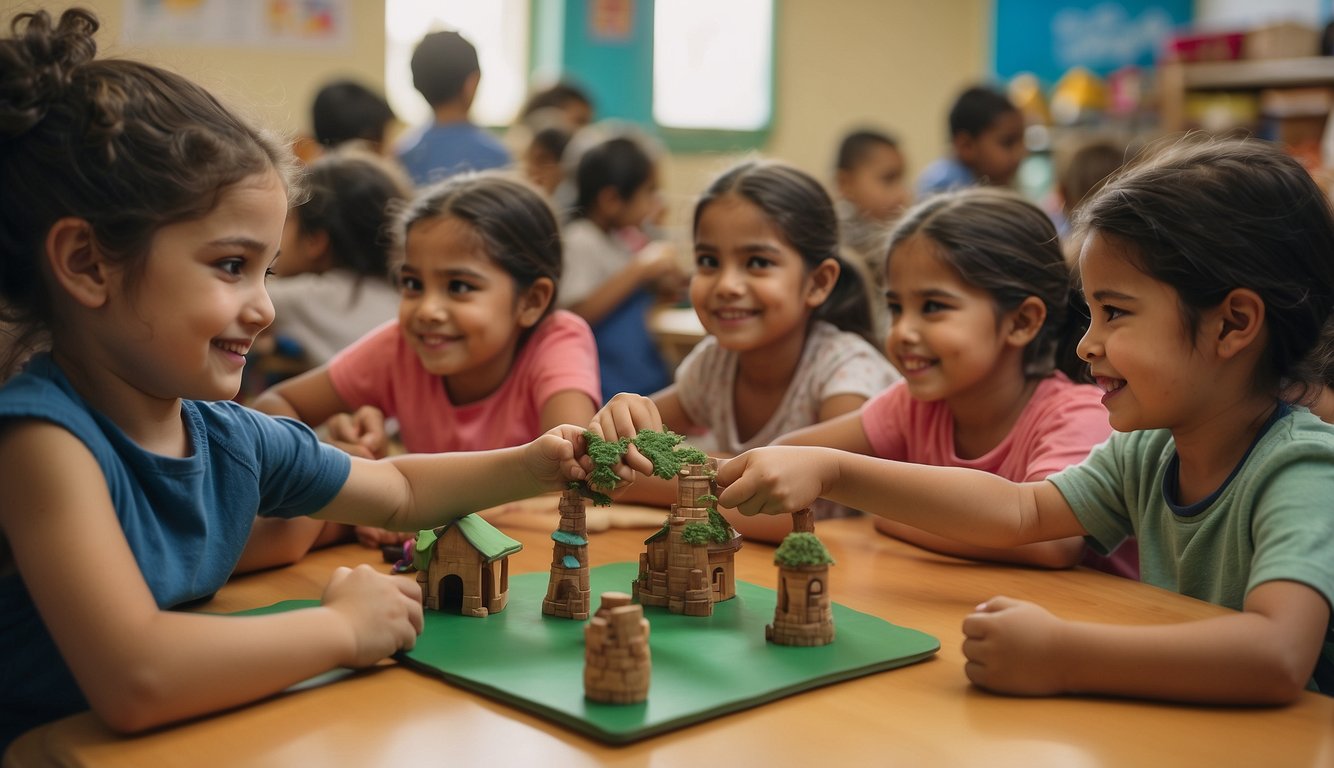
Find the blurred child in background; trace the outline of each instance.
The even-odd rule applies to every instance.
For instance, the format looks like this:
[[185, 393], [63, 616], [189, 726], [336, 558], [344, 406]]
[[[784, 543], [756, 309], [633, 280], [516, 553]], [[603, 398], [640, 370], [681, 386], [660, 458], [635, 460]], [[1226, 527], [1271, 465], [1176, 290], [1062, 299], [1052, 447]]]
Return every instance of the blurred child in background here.
[[958, 96], [949, 113], [948, 124], [951, 143], [951, 155], [934, 162], [924, 170], [918, 181], [918, 199], [934, 193], [974, 185], [1006, 186], [1011, 184], [1027, 152], [1024, 142], [1024, 120], [1022, 115], [1003, 93], [986, 87], [976, 86], [967, 89]]
[[408, 182], [397, 169], [373, 154], [345, 149], [323, 156], [310, 165], [305, 178], [307, 194], [303, 202], [289, 211], [283, 234], [281, 256], [273, 268], [277, 278], [269, 282], [269, 292], [277, 314], [268, 332], [287, 353], [299, 355], [307, 368], [326, 363], [337, 352], [396, 315], [399, 297], [388, 273], [393, 241], [388, 228], [393, 217], [411, 194]]
[[398, 159], [419, 187], [464, 171], [477, 171], [508, 166], [511, 161], [509, 153], [498, 139], [472, 122], [469, 116], [481, 75], [476, 49], [470, 42], [454, 31], [440, 31], [426, 34], [415, 48], [411, 60], [412, 82], [432, 109], [432, 122], [408, 134], [399, 141]]
[[392, 131], [396, 129], [398, 121], [386, 99], [379, 93], [353, 80], [338, 80], [329, 83], [319, 89], [312, 105], [312, 125], [315, 141], [327, 151], [354, 142], [360, 143], [373, 153], [384, 153], [388, 147]]
[[905, 161], [897, 142], [885, 133], [864, 129], [848, 133], [840, 143], [836, 159], [836, 205], [842, 242], [864, 260], [876, 285], [882, 285], [884, 264], [889, 231], [910, 202], [910, 192], [905, 180]]
[[642, 229], [661, 209], [655, 160], [637, 138], [615, 135], [589, 147], [579, 157], [574, 181], [577, 192], [573, 219], [564, 226], [566, 268], [559, 303], [591, 324], [596, 339], [604, 399], [621, 392], [648, 394], [659, 390], [671, 382], [671, 373], [648, 329], [648, 314], [656, 302], [660, 286], [683, 280], [675, 251], [667, 242], [647, 242]]

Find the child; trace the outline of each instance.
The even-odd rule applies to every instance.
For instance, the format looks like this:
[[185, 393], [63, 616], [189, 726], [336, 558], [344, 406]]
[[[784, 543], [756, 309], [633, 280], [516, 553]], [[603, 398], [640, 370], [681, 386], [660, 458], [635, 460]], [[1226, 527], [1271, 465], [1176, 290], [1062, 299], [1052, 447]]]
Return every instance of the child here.
[[523, 170], [526, 177], [545, 194], [548, 200], [553, 200], [564, 178], [562, 158], [571, 138], [571, 130], [562, 124], [554, 122], [534, 130], [523, 154]]
[[[722, 174], [704, 193], [694, 212], [696, 270], [689, 287], [692, 302], [708, 335], [678, 367], [675, 384], [651, 397], [659, 418], [635, 421], [631, 416], [641, 398], [619, 396], [600, 413], [594, 429], [610, 439], [663, 424], [678, 432], [709, 430], [720, 455], [730, 455], [771, 442], [784, 433], [856, 411], [867, 399], [889, 386], [896, 377], [886, 358], [867, 341], [871, 319], [865, 291], [855, 270], [845, 269], [839, 255], [837, 223], [830, 198], [817, 180], [790, 166], [769, 162], [745, 162]], [[791, 527], [775, 519], [728, 517], [745, 537], [772, 541], [781, 539]], [[650, 477], [628, 489], [625, 497], [667, 503], [671, 494]]]
[[934, 193], [977, 184], [1005, 186], [1011, 183], [1026, 155], [1023, 116], [1004, 95], [987, 87], [973, 87], [964, 91], [956, 100], [950, 111], [948, 120], [953, 156], [938, 160], [924, 170], [918, 181], [918, 197], [923, 198]]
[[[1056, 231], [1064, 241], [1070, 239], [1070, 220], [1074, 218], [1076, 208], [1095, 195], [1120, 168], [1125, 161], [1126, 148], [1109, 139], [1086, 139], [1077, 143], [1067, 151], [1057, 154], [1056, 195], [1060, 210], [1051, 216], [1056, 225]], [[1078, 245], [1071, 242], [1071, 262], [1079, 257]]]
[[269, 282], [269, 293], [277, 314], [268, 332], [296, 347], [308, 367], [324, 364], [336, 353], [397, 314], [398, 292], [389, 279], [389, 255], [392, 245], [386, 231], [394, 207], [401, 206], [410, 195], [407, 180], [377, 157], [365, 152], [343, 150], [320, 157], [309, 168], [303, 184], [308, 192], [303, 202], [289, 211], [283, 233], [280, 258], [273, 269], [280, 279]]
[[648, 313], [656, 302], [655, 286], [680, 277], [673, 248], [662, 242], [648, 243], [635, 254], [620, 230], [637, 230], [661, 208], [654, 161], [637, 140], [624, 136], [608, 138], [588, 148], [579, 158], [575, 177], [577, 196], [574, 217], [563, 229], [567, 257], [565, 278], [559, 302], [592, 325], [597, 344], [604, 399], [621, 392], [648, 394], [669, 384], [672, 377], [648, 329]]
[[318, 608], [244, 618], [172, 611], [173, 607], [205, 599], [225, 583], [256, 515], [305, 515], [412, 530], [439, 525], [472, 510], [562, 486], [585, 475], [574, 461], [574, 429], [543, 436], [522, 447], [479, 454], [362, 461], [319, 443], [310, 429], [290, 420], [272, 419], [229, 401], [239, 387], [245, 351], [274, 315], [263, 282], [277, 252], [288, 201], [286, 149], [241, 122], [200, 87], [166, 70], [125, 59], [94, 60], [96, 17], [74, 8], [54, 23], [45, 11], [18, 14], [0, 45], [0, 214], [0, 291], [8, 318], [46, 330], [51, 344], [0, 391], [0, 484], [7, 494], [0, 515], [0, 751], [22, 731], [91, 706], [114, 730], [129, 732], [246, 704], [338, 666], [365, 667], [414, 644], [423, 616], [416, 584], [362, 567], [335, 571]]
[[[859, 410], [779, 438], [779, 444], [826, 446], [889, 459], [941, 466], [964, 466], [991, 472], [1017, 482], [1034, 481], [1082, 460], [1111, 433], [1097, 387], [1074, 383], [1086, 370], [1072, 350], [1084, 328], [1082, 301], [1071, 302], [1071, 278], [1050, 220], [1041, 210], [1014, 194], [993, 189], [975, 188], [934, 196], [910, 210], [894, 231], [888, 249], [886, 293], [892, 323], [885, 352], [904, 377]], [[948, 554], [1060, 568], [1078, 564], [1085, 548], [1078, 537], [999, 550], [977, 548], [877, 517], [876, 527], [887, 534]], [[1133, 547], [1121, 547], [1113, 572], [1134, 578]], [[1102, 558], [1090, 550], [1088, 564], [1102, 565]]]
[[399, 145], [398, 158], [419, 187], [463, 171], [478, 171], [509, 166], [511, 157], [500, 141], [470, 121], [469, 115], [480, 78], [480, 69], [475, 47], [455, 31], [440, 31], [426, 34], [414, 50], [410, 64], [414, 85], [433, 109], [433, 123], [405, 137]]
[[535, 129], [543, 122], [548, 122], [553, 113], [560, 115], [558, 120], [564, 124], [573, 132], [593, 122], [594, 108], [591, 97], [584, 89], [572, 82], [561, 81], [533, 92], [528, 98], [520, 110], [519, 121]]
[[1334, 588], [1334, 519], [1327, 501], [1334, 496], [1334, 430], [1311, 413], [1277, 399], [1282, 387], [1304, 368], [1334, 305], [1334, 225], [1328, 201], [1300, 164], [1271, 145], [1250, 141], [1176, 146], [1121, 175], [1082, 208], [1076, 226], [1084, 241], [1078, 265], [1093, 321], [1078, 348], [1103, 391], [1114, 435], [1083, 462], [1039, 482], [1015, 483], [986, 472], [895, 463], [821, 448], [778, 447], [751, 452], [720, 468], [720, 501], [747, 514], [789, 512], [823, 495], [940, 534], [993, 548], [1085, 534], [1103, 552], [1137, 535], [1143, 581], [1237, 610], [1236, 614], [1168, 626], [1117, 626], [1063, 621], [1031, 603], [998, 596], [984, 602], [963, 623], [967, 676], [980, 687], [1022, 695], [1082, 693], [1252, 705], [1293, 702], [1307, 686], [1334, 692], [1334, 649], [1329, 632]]
[[381, 153], [388, 144], [388, 135], [397, 123], [397, 118], [384, 96], [358, 82], [351, 80], [336, 80], [320, 88], [312, 104], [312, 127], [315, 139], [326, 151], [338, 148], [349, 143], [360, 143], [373, 153]]
[[863, 258], [877, 285], [882, 279], [888, 234], [895, 220], [901, 216], [909, 201], [909, 192], [904, 182], [905, 161], [896, 141], [882, 132], [871, 130], [857, 130], [846, 135], [840, 143], [836, 160], [836, 185], [839, 198], [835, 201], [843, 243]]
[[[572, 313], [551, 310], [561, 270], [561, 241], [552, 211], [533, 188], [494, 172], [456, 177], [424, 190], [402, 215], [394, 231], [403, 246], [403, 262], [396, 271], [401, 297], [397, 321], [389, 321], [337, 355], [327, 364], [279, 384], [255, 399], [254, 407], [262, 412], [293, 417], [313, 426], [330, 422], [330, 437], [346, 449], [367, 456], [382, 456], [387, 446], [384, 418], [398, 418], [403, 447], [414, 453], [486, 450], [524, 444], [557, 425], [588, 423], [600, 401], [595, 343], [588, 325]], [[363, 529], [364, 543], [379, 543], [381, 537]], [[306, 549], [293, 543], [297, 557]]]

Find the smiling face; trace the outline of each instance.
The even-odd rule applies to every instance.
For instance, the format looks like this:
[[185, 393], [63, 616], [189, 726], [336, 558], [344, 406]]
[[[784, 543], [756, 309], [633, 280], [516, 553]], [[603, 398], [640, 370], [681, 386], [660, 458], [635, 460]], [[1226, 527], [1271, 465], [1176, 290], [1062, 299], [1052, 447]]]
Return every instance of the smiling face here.
[[741, 352], [755, 352], [804, 338], [804, 328], [813, 309], [823, 303], [830, 289], [815, 272], [807, 269], [801, 255], [787, 243], [758, 206], [738, 196], [729, 194], [710, 202], [700, 214], [695, 234], [696, 267], [690, 283], [690, 297], [704, 328], [723, 348]]
[[1126, 249], [1094, 232], [1085, 240], [1079, 260], [1080, 274], [1091, 317], [1090, 327], [1077, 348], [1081, 358], [1087, 361], [1098, 386], [1102, 388], [1111, 426], [1118, 431], [1158, 428], [1176, 428], [1190, 424], [1192, 416], [1209, 400], [1204, 395], [1212, 384], [1200, 375], [1197, 367], [1201, 354], [1187, 331], [1177, 292], [1170, 286], [1149, 276], [1135, 265]]
[[407, 232], [404, 262], [397, 273], [400, 292], [399, 322], [405, 337], [429, 373], [442, 377], [455, 405], [476, 401], [494, 392], [507, 377], [521, 334], [542, 316], [517, 295], [515, 280], [489, 257], [482, 239], [471, 225], [450, 215], [420, 220]]
[[[994, 300], [989, 293], [965, 282], [960, 274], [940, 257], [937, 244], [919, 233], [903, 241], [891, 252], [887, 265], [886, 295], [891, 324], [886, 343], [886, 356], [902, 374], [912, 396], [918, 400], [956, 402], [975, 397], [994, 386], [996, 376], [1006, 371], [1007, 362], [1016, 359], [1014, 353], [1006, 357], [1007, 344]], [[1011, 364], [1010, 374], [1023, 377], [1021, 368]]]
[[109, 319], [94, 331], [118, 377], [157, 399], [230, 400], [239, 390], [246, 356], [255, 337], [272, 322], [275, 313], [264, 283], [279, 248], [287, 206], [286, 190], [277, 174], [271, 170], [225, 189], [216, 207], [202, 218], [166, 225], [154, 234], [142, 272], [132, 281], [121, 268], [113, 276], [121, 287], [108, 304]]
[[887, 223], [897, 218], [909, 202], [908, 188], [904, 182], [904, 164], [902, 155], [897, 148], [886, 144], [875, 144], [868, 147], [864, 155], [853, 168], [840, 171], [838, 177], [840, 194], [868, 218]]

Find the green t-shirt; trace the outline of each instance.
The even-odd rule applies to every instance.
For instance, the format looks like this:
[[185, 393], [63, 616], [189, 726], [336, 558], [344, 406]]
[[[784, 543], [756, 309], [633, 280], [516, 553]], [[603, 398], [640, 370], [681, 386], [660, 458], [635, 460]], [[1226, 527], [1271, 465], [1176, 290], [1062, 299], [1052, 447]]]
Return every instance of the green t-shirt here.
[[[1095, 548], [1107, 554], [1132, 534], [1138, 541], [1143, 582], [1240, 611], [1247, 593], [1257, 585], [1274, 580], [1289, 580], [1308, 585], [1334, 606], [1334, 428], [1303, 409], [1284, 409], [1261, 435], [1224, 485], [1208, 498], [1190, 507], [1180, 507], [1167, 497], [1176, 482], [1175, 444], [1168, 429], [1117, 433], [1092, 451], [1085, 461], [1049, 477], [1067, 500]], [[1334, 641], [1334, 624], [1332, 620], [1317, 677], [1323, 692], [1334, 690]]]

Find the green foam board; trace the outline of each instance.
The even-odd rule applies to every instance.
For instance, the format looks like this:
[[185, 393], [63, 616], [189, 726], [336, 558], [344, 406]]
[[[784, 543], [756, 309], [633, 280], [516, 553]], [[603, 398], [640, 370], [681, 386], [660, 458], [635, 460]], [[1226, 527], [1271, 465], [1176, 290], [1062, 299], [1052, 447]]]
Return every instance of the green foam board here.
[[[664, 608], [645, 607], [650, 626], [651, 679], [648, 701], [632, 705], [604, 704], [583, 699], [584, 622], [545, 616], [540, 612], [549, 574], [542, 572], [512, 576], [506, 610], [483, 619], [428, 611], [416, 647], [399, 659], [413, 668], [551, 720], [608, 744], [626, 743], [758, 705], [813, 688], [911, 664], [933, 655], [939, 648], [938, 639], [919, 631], [902, 627], [835, 603], [833, 609], [836, 636], [833, 643], [818, 647], [785, 647], [766, 642], [764, 627], [773, 621], [776, 591], [745, 582], [737, 582], [737, 598], [715, 605], [713, 617], [691, 617], [673, 614]], [[591, 611], [596, 611], [602, 591], [629, 592], [638, 567], [636, 563], [618, 563], [590, 569]], [[308, 605], [311, 601], [289, 601], [266, 610]]]

